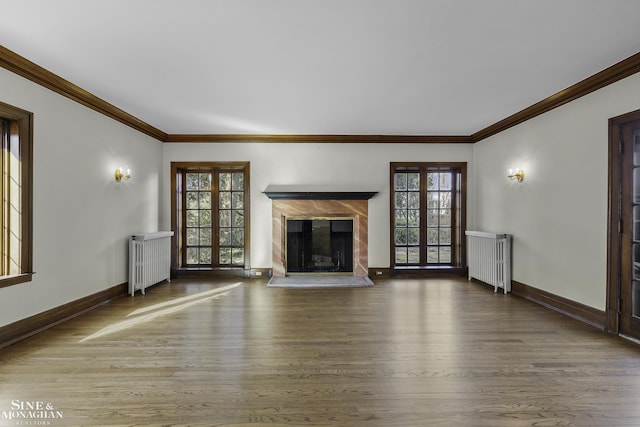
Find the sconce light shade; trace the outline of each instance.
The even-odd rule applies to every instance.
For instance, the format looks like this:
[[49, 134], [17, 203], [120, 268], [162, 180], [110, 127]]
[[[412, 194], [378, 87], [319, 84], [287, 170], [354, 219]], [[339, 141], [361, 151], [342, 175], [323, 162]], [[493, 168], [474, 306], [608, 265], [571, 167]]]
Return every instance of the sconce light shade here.
[[524, 180], [525, 174], [523, 170], [518, 168], [517, 167], [515, 173], [513, 169], [509, 169], [507, 177], [511, 180], [517, 179], [518, 182], [522, 182]]
[[129, 168], [125, 169], [121, 167], [117, 169], [116, 169], [114, 174], [116, 182], [121, 182], [122, 179], [127, 180], [131, 179], [131, 172]]

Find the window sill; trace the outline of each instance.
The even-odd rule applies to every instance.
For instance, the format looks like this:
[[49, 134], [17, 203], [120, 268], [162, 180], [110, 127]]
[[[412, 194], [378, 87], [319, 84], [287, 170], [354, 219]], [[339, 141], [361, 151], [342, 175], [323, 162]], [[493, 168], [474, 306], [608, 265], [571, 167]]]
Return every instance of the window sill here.
[[15, 285], [22, 283], [29, 282], [32, 280], [33, 273], [23, 273], [25, 274], [14, 275], [0, 276], [0, 288]]

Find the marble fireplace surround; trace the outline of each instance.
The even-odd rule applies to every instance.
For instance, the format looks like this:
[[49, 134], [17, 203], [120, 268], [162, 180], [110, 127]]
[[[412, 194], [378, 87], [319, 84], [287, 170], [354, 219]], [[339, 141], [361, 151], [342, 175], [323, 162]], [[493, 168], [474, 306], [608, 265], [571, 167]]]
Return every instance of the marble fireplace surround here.
[[377, 192], [353, 192], [318, 190], [311, 191], [298, 189], [290, 187], [283, 188], [270, 186], [264, 192], [272, 201], [272, 277], [286, 277], [286, 219], [339, 218], [353, 218], [354, 260], [353, 276], [368, 276], [368, 199], [374, 196]]

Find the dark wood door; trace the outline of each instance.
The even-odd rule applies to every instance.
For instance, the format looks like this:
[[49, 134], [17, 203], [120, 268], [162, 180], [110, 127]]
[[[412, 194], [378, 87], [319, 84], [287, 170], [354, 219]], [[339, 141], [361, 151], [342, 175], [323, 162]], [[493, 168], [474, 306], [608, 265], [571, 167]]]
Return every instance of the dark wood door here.
[[616, 243], [609, 245], [609, 297], [610, 322], [613, 308], [617, 317], [613, 322], [616, 327], [612, 328], [621, 335], [640, 339], [640, 117], [631, 116], [612, 122], [610, 147], [610, 197], [613, 206], [610, 205], [610, 216], [616, 211], [617, 221], [610, 221], [610, 238]]

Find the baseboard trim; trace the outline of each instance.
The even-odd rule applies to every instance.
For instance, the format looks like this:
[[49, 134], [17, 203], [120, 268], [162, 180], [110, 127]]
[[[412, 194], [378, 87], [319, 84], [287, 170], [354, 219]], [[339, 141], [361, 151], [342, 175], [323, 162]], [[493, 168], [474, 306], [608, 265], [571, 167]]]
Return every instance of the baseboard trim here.
[[565, 298], [512, 280], [511, 293], [515, 296], [520, 297], [550, 309], [588, 324], [602, 330], [606, 330], [606, 314], [605, 312]]
[[272, 269], [270, 268], [250, 268], [252, 269], [245, 270], [245, 278], [271, 278], [272, 276]]
[[390, 268], [369, 267], [368, 270], [368, 275], [371, 279], [375, 280], [376, 279], [388, 279], [392, 277], [391, 270]]
[[123, 283], [104, 290], [57, 307], [2, 327], [0, 327], [0, 348], [8, 346], [80, 315], [102, 304], [123, 296], [127, 295], [128, 287], [128, 283]]

